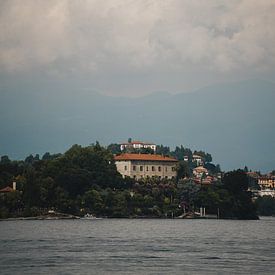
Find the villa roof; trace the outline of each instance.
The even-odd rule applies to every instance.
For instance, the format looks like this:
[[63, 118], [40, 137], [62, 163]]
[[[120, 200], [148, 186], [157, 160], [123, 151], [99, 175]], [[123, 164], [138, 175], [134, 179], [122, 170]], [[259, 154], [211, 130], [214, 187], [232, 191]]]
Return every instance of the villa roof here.
[[160, 155], [152, 154], [138, 154], [124, 153], [126, 154], [117, 155], [114, 157], [115, 161], [123, 161], [132, 160], [149, 161], [165, 161], [172, 162], [176, 162], [178, 161], [174, 158]]
[[198, 172], [202, 171], [207, 172], [208, 170], [202, 166], [199, 166], [193, 169], [194, 170]]

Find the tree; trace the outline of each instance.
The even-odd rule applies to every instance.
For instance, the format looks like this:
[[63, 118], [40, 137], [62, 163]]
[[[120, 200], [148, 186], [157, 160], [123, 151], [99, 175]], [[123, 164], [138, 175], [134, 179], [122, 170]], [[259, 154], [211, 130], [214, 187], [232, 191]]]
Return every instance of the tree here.
[[23, 188], [23, 199], [24, 205], [26, 208], [30, 208], [36, 206], [41, 206], [40, 193], [40, 188], [38, 179], [37, 174], [33, 168], [28, 168], [25, 175], [26, 181]]
[[92, 189], [88, 191], [83, 195], [83, 205], [86, 209], [87, 207], [90, 213], [91, 212], [97, 214], [101, 213], [104, 206], [103, 201], [103, 200], [100, 194], [97, 190]]
[[229, 218], [235, 217], [241, 219], [258, 219], [256, 212], [256, 206], [254, 202], [253, 204], [252, 198], [252, 194], [248, 190], [248, 178], [246, 174], [243, 170], [237, 170], [230, 172], [226, 173], [222, 179], [223, 188], [227, 190], [229, 195], [231, 198], [230, 203], [227, 207], [222, 209], [223, 216], [226, 217], [231, 217]]
[[128, 215], [127, 200], [124, 192], [118, 191], [119, 192], [115, 192], [113, 199], [113, 216], [116, 217], [125, 217]]
[[185, 205], [186, 209], [190, 211], [190, 210], [194, 210], [195, 206], [195, 201], [196, 203], [198, 193], [200, 189], [200, 186], [194, 183], [190, 182], [183, 184], [183, 187], [178, 191], [180, 191], [181, 199], [181, 204]]
[[165, 155], [170, 155], [170, 148], [168, 146], [164, 146], [161, 144], [162, 145], [157, 145], [156, 148], [156, 154]]
[[40, 179], [40, 195], [41, 203], [43, 207], [48, 208], [53, 207], [56, 203], [56, 187], [57, 187], [56, 183], [53, 179], [52, 177], [46, 177]]
[[1, 164], [7, 164], [11, 163], [11, 161], [7, 155], [3, 155], [5, 156], [1, 156]]
[[189, 177], [191, 173], [190, 170], [188, 163], [184, 161], [179, 161], [177, 168], [177, 181], [182, 178]]
[[30, 164], [32, 164], [35, 160], [35, 159], [31, 153], [29, 156], [25, 158], [25, 163]]
[[1, 188], [5, 187], [13, 182], [16, 176], [23, 173], [24, 169], [24, 167], [21, 162], [15, 161], [10, 161], [8, 157], [4, 157], [0, 163], [0, 188]]
[[214, 186], [205, 186], [201, 188], [196, 199], [196, 204], [201, 207], [205, 207], [208, 214], [217, 214], [217, 210], [222, 202], [219, 190]]
[[117, 154], [121, 153], [120, 145], [115, 143], [111, 143], [113, 144], [108, 145], [107, 149], [113, 154]]
[[219, 164], [215, 165], [211, 163], [205, 163], [204, 167], [212, 174], [216, 174], [221, 172]]
[[84, 169], [74, 168], [68, 168], [62, 170], [56, 179], [57, 183], [65, 190], [66, 190], [71, 198], [74, 199], [79, 195], [81, 195], [95, 184], [92, 180], [93, 176], [90, 172]]
[[235, 170], [237, 171], [233, 171], [225, 173], [222, 179], [222, 182], [225, 188], [226, 189], [232, 193], [234, 194], [238, 194], [242, 192], [246, 192], [248, 189], [248, 182], [249, 184], [248, 178], [246, 174], [243, 170]]
[[48, 152], [47, 152], [42, 156], [42, 160], [46, 161], [55, 159], [56, 158], [63, 156], [59, 153], [60, 154], [52, 154], [52, 155]]
[[181, 145], [180, 147], [176, 146], [175, 150], [171, 152], [171, 155], [179, 160], [183, 160], [185, 156], [187, 156], [189, 157], [187, 158], [191, 160], [192, 156], [192, 152], [189, 148], [185, 148]]
[[146, 154], [154, 154], [154, 150], [150, 148], [139, 148], [141, 149], [137, 149], [137, 153]]
[[47, 152], [42, 156], [42, 160], [50, 160], [51, 158], [51, 156], [49, 152]]
[[113, 155], [110, 151], [100, 146], [98, 142], [97, 144], [86, 147], [82, 147], [79, 145], [75, 145], [70, 148], [63, 156], [55, 160], [56, 165], [58, 165], [62, 170], [62, 167], [66, 167], [66, 170], [74, 171], [73, 174], [81, 174], [82, 176], [86, 175], [85, 177], [88, 185], [98, 185], [102, 187], [119, 187], [123, 186], [123, 182], [121, 176], [117, 171]]
[[206, 152], [205, 158], [205, 162], [209, 162], [208, 163], [212, 162], [212, 158], [211, 154], [207, 153]]
[[258, 214], [262, 216], [270, 216], [275, 215], [275, 198], [270, 196], [262, 196], [264, 197], [259, 197], [256, 201], [257, 208], [258, 210]]
[[16, 216], [16, 212], [23, 208], [22, 196], [21, 193], [17, 191], [13, 191], [15, 192], [10, 192], [0, 196], [0, 218], [6, 218], [14, 216]]

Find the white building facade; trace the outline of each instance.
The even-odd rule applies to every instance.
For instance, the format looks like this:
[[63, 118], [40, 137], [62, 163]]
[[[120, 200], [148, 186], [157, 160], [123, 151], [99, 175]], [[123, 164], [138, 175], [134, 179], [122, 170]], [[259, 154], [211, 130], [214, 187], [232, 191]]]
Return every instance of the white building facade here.
[[120, 144], [120, 150], [123, 151], [123, 150], [128, 148], [141, 149], [148, 149], [146, 148], [152, 149], [155, 153], [156, 151], [156, 144], [152, 143], [138, 141], [134, 141], [132, 142], [124, 143]]
[[204, 165], [204, 161], [202, 157], [198, 155], [193, 154], [195, 155], [192, 156], [192, 160], [194, 163], [195, 161], [197, 165], [200, 166]]

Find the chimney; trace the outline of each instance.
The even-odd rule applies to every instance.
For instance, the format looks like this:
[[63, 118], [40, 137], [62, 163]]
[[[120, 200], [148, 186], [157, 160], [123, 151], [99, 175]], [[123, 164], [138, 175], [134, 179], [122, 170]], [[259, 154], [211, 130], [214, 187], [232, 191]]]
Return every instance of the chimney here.
[[14, 180], [13, 185], [13, 189], [15, 192], [16, 188], [16, 182]]

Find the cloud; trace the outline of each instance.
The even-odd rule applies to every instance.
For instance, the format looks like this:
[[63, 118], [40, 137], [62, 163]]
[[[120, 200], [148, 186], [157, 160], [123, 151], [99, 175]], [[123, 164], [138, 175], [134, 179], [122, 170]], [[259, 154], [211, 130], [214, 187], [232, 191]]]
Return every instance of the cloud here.
[[140, 73], [164, 71], [179, 71], [190, 67], [227, 73], [244, 70], [273, 70], [275, 63], [275, 0], [256, 1], [258, 0], [207, 1], [171, 0], [143, 0], [105, 1], [97, 0], [69, 1], [61, 0], [33, 1], [9, 0], [0, 2], [0, 71], [5, 72], [31, 71], [40, 68], [56, 74], [70, 74], [76, 72], [99, 74], [117, 72]]

